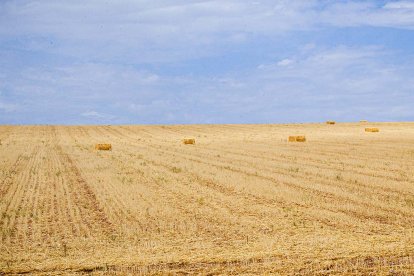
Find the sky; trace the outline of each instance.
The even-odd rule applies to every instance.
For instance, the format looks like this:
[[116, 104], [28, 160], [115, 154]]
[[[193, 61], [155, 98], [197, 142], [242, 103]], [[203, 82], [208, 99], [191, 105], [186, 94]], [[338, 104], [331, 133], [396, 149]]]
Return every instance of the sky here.
[[375, 1], [257, 0], [253, 1], [225, 0], [214, 1], [88, 0], [57, 1], [53, 0], [0, 0], [0, 124], [192, 124], [295, 123], [334, 120], [341, 122], [357, 121], [364, 119], [371, 121], [414, 121], [414, 1]]

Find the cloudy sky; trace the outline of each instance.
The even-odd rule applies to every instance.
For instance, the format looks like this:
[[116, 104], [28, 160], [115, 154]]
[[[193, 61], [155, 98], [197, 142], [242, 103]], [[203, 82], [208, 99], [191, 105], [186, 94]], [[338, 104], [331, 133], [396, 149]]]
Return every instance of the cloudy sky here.
[[0, 124], [170, 124], [193, 123], [262, 123], [315, 122], [328, 120], [351, 121], [366, 119], [373, 121], [414, 121], [414, 1], [327, 1], [257, 0], [253, 1], [225, 0], [212, 1], [90, 0], [57, 1], [53, 0], [0, 0]]

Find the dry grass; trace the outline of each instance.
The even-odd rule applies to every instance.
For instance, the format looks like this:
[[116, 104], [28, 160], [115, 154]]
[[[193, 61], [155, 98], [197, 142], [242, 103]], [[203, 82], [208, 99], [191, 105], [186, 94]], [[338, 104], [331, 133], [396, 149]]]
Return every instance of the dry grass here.
[[[350, 124], [342, 123], [335, 126], [335, 131], [320, 124], [288, 125], [142, 126], [38, 126], [0, 127], [0, 273], [61, 274], [69, 273], [168, 274], [317, 274], [409, 275], [414, 273], [414, 123], [372, 123], [373, 127], [381, 128], [381, 132], [374, 136], [363, 134], [360, 123]], [[105, 154], [90, 147], [93, 142], [103, 138], [111, 142], [115, 149]], [[311, 139], [305, 143], [285, 143], [290, 133], [306, 133]], [[199, 146], [185, 147], [178, 143], [182, 137], [195, 137]]]

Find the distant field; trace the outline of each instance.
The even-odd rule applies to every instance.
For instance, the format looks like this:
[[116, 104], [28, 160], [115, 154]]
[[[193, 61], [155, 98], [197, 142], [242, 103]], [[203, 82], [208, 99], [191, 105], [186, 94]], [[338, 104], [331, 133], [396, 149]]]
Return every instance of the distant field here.
[[[0, 126], [0, 273], [41, 273], [48, 274], [93, 272], [99, 274], [107, 272], [138, 274], [188, 273], [215, 274], [318, 274], [353, 273], [372, 274], [414, 273], [414, 123], [346, 123], [342, 124], [250, 125], [132, 126]], [[306, 135], [306, 143], [287, 143], [288, 135]], [[96, 151], [95, 143], [112, 143], [112, 151]], [[182, 138], [195, 138], [196, 145], [182, 145]], [[379, 133], [365, 133], [364, 127], [378, 127]]]

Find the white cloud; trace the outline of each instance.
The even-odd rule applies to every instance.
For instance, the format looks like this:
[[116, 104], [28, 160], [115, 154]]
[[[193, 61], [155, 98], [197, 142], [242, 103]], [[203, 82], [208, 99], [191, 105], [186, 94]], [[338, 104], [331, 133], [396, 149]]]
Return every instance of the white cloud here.
[[60, 109], [62, 118], [71, 117], [74, 123], [91, 122], [122, 123], [201, 123], [315, 121], [321, 120], [325, 116], [330, 116], [334, 119], [351, 120], [357, 116], [371, 118], [370, 114], [376, 114], [379, 118], [402, 119], [414, 116], [410, 106], [413, 101], [414, 82], [411, 75], [414, 68], [411, 64], [386, 63], [383, 58], [394, 54], [380, 47], [351, 47], [347, 46], [323, 47], [314, 45], [305, 51], [300, 47], [292, 55], [278, 61], [289, 66], [280, 66], [277, 61], [262, 66], [246, 68], [240, 71], [217, 74], [212, 76], [196, 75], [187, 72], [176, 76], [171, 76], [144, 71], [128, 66], [97, 64], [92, 63], [44, 69], [41, 67], [24, 70], [17, 75], [6, 75], [6, 79], [14, 80], [8, 87], [13, 87], [20, 98], [35, 114], [51, 108]]
[[7, 92], [0, 95], [0, 111], [9, 112], [17, 110], [17, 106], [2, 102], [2, 97], [7, 100], [6, 96], [21, 105], [20, 111], [35, 114], [53, 113], [59, 111], [59, 116], [53, 116], [52, 120], [66, 120], [76, 123], [86, 120], [97, 120], [114, 122], [121, 118], [117, 115], [128, 109], [114, 106], [118, 102], [136, 103], [138, 100], [146, 103], [156, 97], [159, 86], [166, 82], [159, 75], [145, 70], [136, 69], [132, 66], [96, 63], [84, 63], [86, 64], [58, 65], [54, 66], [32, 65], [19, 70], [0, 70], [4, 72], [0, 78], [0, 87]]
[[323, 23], [336, 26], [349, 27], [363, 26], [386, 27], [409, 29], [414, 29], [414, 8], [412, 3], [405, 1], [398, 1], [386, 3], [385, 5], [378, 7], [375, 1], [365, 2], [352, 1], [348, 2], [340, 2], [329, 6], [320, 13], [319, 17], [320, 22]]
[[[414, 69], [413, 65], [390, 64], [383, 58], [394, 54], [379, 47], [351, 47], [341, 46], [330, 48], [315, 47], [311, 51], [303, 52], [299, 50], [296, 54], [287, 59], [296, 61], [288, 66], [280, 66], [276, 64], [262, 65], [255, 70], [239, 77], [246, 83], [245, 89], [236, 93], [250, 103], [242, 104], [234, 104], [231, 108], [242, 114], [247, 105], [251, 113], [258, 117], [267, 118], [273, 118], [276, 122], [288, 119], [295, 121], [318, 121], [329, 115], [338, 120], [355, 120], [360, 116], [381, 118], [387, 120], [403, 120], [414, 116], [414, 112], [410, 106], [414, 99], [414, 80], [412, 80], [411, 73]], [[255, 96], [249, 99], [248, 95]], [[225, 91], [230, 89], [221, 88]], [[250, 94], [249, 91], [256, 91]], [[396, 111], [405, 111], [400, 113]]]
[[111, 120], [115, 118], [115, 116], [107, 114], [100, 113], [95, 111], [87, 111], [80, 114], [81, 116], [90, 118], [95, 119], [102, 119]]
[[387, 3], [384, 5], [384, 9], [400, 9], [410, 11], [414, 11], [414, 2], [406, 1], [398, 1], [394, 2]]
[[259, 36], [275, 37], [292, 30], [308, 30], [317, 28], [324, 24], [336, 26], [376, 26], [414, 29], [414, 10], [412, 2], [404, 1], [389, 2], [382, 6], [378, 6], [375, 1], [348, 1], [342, 2], [332, 1], [326, 2], [313, 0], [307, 1], [239, 1], [233, 0], [211, 1], [194, 0], [190, 1], [84, 1], [57, 2], [52, 0], [36, 1], [6, 1], [0, 4], [1, 13], [0, 22], [0, 34], [4, 37], [18, 37], [27, 36], [20, 46], [30, 50], [40, 51], [89, 60], [119, 61], [136, 63], [143, 62], [167, 62], [191, 59], [214, 55], [223, 52], [223, 43], [236, 45], [250, 41]]
[[14, 87], [22, 93], [32, 94], [33, 93], [44, 94], [63, 93], [69, 89], [72, 95], [77, 95], [84, 98], [95, 97], [105, 97], [105, 95], [114, 91], [124, 92], [134, 87], [138, 89], [145, 87], [156, 85], [163, 80], [157, 75], [151, 72], [135, 69], [134, 66], [96, 63], [84, 63], [82, 64], [76, 64], [52, 67], [46, 67], [40, 66], [27, 68], [17, 73], [19, 76], [9, 76], [9, 79], [15, 79]]
[[278, 62], [277, 63], [278, 66], [287, 66], [293, 63], [293, 60], [289, 59], [284, 59], [282, 60], [281, 60]]

